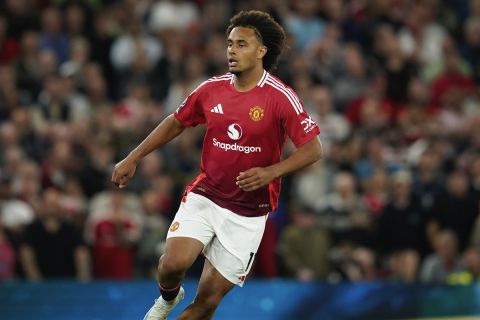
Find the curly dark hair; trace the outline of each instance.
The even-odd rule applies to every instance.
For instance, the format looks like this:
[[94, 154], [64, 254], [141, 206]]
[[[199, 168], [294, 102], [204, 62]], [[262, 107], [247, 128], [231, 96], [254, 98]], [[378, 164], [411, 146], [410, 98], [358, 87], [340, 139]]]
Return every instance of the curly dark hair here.
[[276, 22], [269, 14], [261, 11], [252, 10], [250, 11], [241, 11], [230, 19], [230, 23], [227, 29], [227, 37], [234, 27], [243, 27], [252, 28], [261, 42], [267, 47], [267, 52], [263, 58], [263, 67], [268, 71], [273, 69], [277, 66], [278, 59], [284, 47], [286, 35], [281, 25]]

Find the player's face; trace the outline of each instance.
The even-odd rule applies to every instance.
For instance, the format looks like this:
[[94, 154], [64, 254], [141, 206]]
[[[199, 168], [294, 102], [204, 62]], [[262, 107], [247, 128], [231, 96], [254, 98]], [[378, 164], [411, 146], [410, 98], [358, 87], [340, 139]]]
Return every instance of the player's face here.
[[227, 54], [229, 71], [234, 74], [238, 74], [251, 69], [255, 68], [258, 64], [262, 63], [262, 59], [266, 52], [266, 48], [257, 37], [254, 30], [252, 28], [240, 27], [236, 27], [229, 33], [227, 44]]

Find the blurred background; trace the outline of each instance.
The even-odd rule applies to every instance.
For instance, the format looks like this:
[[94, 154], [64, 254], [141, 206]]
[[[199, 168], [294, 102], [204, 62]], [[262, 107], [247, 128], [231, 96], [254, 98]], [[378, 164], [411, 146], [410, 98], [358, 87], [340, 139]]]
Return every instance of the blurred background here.
[[[365, 318], [414, 317], [436, 308], [421, 308], [415, 304], [430, 294], [451, 303], [441, 314], [480, 314], [480, 258], [480, 0], [193, 0], [5, 0], [0, 3], [0, 311], [8, 319], [32, 319], [21, 306], [26, 301], [40, 308], [49, 302], [37, 299], [45, 292], [54, 293], [57, 281], [68, 284], [68, 295], [84, 291], [84, 297], [103, 284], [115, 287], [116, 280], [123, 280], [119, 300], [141, 298], [138, 319], [156, 295], [154, 276], [158, 257], [162, 254], [166, 232], [175, 213], [185, 185], [198, 174], [204, 127], [189, 129], [170, 144], [144, 158], [128, 188], [117, 190], [110, 184], [111, 169], [165, 117], [173, 112], [188, 94], [209, 77], [227, 72], [225, 31], [229, 18], [240, 10], [255, 9], [267, 11], [285, 27], [289, 43], [274, 73], [297, 92], [305, 107], [320, 126], [325, 159], [284, 179], [279, 209], [270, 219], [247, 286], [273, 295], [286, 290], [311, 294], [314, 287], [324, 293], [308, 306], [295, 310], [326, 310], [328, 303], [340, 303], [337, 313], [355, 304], [344, 296], [324, 302], [329, 293], [346, 287], [345, 296], [355, 291], [363, 298], [373, 298], [372, 285], [380, 286], [385, 301], [370, 308], [376, 315]], [[202, 261], [198, 260], [187, 275], [194, 281], [201, 271]], [[297, 319], [331, 319], [312, 311]], [[275, 296], [258, 307], [275, 311]], [[136, 292], [138, 285], [151, 288], [131, 298], [124, 292]], [[361, 317], [359, 311], [330, 318], [337, 319]], [[89, 319], [70, 310], [66, 319]], [[469, 303], [454, 290], [467, 290], [463, 297], [478, 297]], [[232, 296], [253, 294], [247, 290], [235, 290]], [[118, 313], [116, 319], [132, 319], [136, 317]], [[288, 144], [285, 157], [294, 150]], [[90, 319], [103, 319], [101, 312]]]

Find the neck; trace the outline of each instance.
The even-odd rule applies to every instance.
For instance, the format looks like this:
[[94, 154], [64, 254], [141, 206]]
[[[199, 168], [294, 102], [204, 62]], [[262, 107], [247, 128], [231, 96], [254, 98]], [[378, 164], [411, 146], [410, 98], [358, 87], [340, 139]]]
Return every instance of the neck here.
[[262, 66], [260, 64], [259, 66], [247, 71], [245, 71], [235, 74], [234, 79], [234, 84], [235, 88], [239, 91], [247, 91], [253, 89], [257, 84], [259, 82], [263, 75], [264, 70]]

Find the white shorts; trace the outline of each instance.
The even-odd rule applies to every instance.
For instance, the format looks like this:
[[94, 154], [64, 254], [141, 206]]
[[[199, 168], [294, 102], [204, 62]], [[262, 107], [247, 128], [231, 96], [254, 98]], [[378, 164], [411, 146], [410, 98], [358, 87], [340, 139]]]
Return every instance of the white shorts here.
[[204, 244], [203, 254], [212, 264], [221, 275], [234, 284], [242, 286], [251, 267], [263, 235], [268, 215], [257, 217], [247, 217], [238, 215], [229, 210], [219, 206], [207, 198], [191, 192], [186, 196], [186, 202], [182, 202], [170, 227], [166, 239], [173, 237], [187, 237], [197, 239]]

